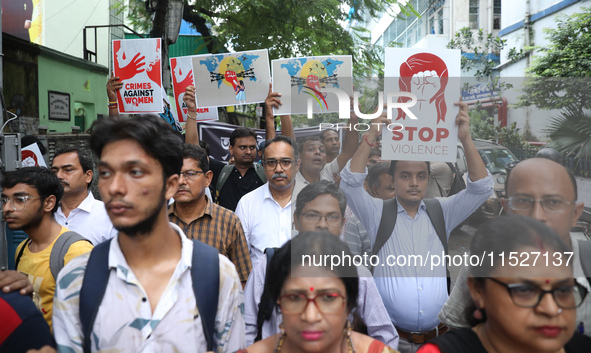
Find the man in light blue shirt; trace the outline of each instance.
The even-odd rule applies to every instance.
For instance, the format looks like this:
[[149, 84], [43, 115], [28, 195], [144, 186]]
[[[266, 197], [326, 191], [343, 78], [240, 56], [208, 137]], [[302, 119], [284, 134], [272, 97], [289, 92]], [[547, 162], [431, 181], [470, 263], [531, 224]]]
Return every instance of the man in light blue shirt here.
[[[438, 265], [431, 269], [431, 264], [415, 264], [415, 259], [426, 259], [435, 253], [440, 256], [444, 252], [444, 248], [426, 211], [423, 199], [426, 191], [429, 174], [429, 162], [419, 161], [392, 161], [390, 171], [393, 176], [398, 209], [397, 220], [392, 234], [377, 254], [380, 261], [379, 265], [374, 267], [375, 281], [390, 317], [400, 336], [399, 351], [404, 352], [415, 352], [421, 345], [447, 329], [440, 325], [437, 315], [448, 297], [445, 265]], [[493, 190], [493, 182], [470, 136], [468, 109], [466, 103], [460, 103], [460, 112], [455, 120], [458, 127], [458, 137], [463, 145], [468, 166], [468, 184], [466, 189], [451, 197], [438, 199], [443, 213], [447, 239], [452, 230], [462, 222], [490, 196]], [[384, 113], [373, 125], [365, 136], [354, 157], [341, 173], [341, 187], [347, 196], [348, 204], [367, 229], [373, 245], [375, 243], [383, 208], [383, 201], [371, 197], [363, 188], [363, 182], [367, 176], [366, 163], [372, 146], [380, 132], [378, 123], [388, 123]]]

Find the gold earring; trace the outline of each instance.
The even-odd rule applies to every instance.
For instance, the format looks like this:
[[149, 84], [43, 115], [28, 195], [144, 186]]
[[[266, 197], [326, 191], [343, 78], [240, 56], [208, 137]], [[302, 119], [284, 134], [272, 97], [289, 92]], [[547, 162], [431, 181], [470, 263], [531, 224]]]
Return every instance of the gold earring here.
[[349, 320], [347, 320], [346, 325], [344, 331], [344, 333], [346, 337], [350, 337], [351, 336], [352, 328], [351, 321]]
[[279, 326], [279, 329], [282, 337], [284, 337], [286, 334], [284, 327], [284, 323], [282, 321]]

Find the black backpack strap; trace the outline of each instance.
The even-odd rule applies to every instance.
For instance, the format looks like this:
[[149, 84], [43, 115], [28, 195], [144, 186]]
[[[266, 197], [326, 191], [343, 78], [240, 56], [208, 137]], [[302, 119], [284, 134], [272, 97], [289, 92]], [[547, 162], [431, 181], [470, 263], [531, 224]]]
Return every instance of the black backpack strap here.
[[386, 200], [383, 201], [383, 208], [380, 223], [372, 251], [372, 255], [378, 255], [378, 253], [383, 246], [390, 237], [394, 229], [397, 218], [397, 212], [398, 210], [396, 197], [392, 199]]
[[426, 211], [444, 248], [446, 255], [448, 252], [447, 235], [445, 222], [440, 202], [436, 199], [422, 199], [426, 207]]
[[29, 239], [28, 237], [24, 244], [21, 248], [16, 258], [15, 263], [15, 270], [18, 270], [18, 266], [21, 258], [23, 254], [25, 248], [31, 241], [30, 237]]
[[265, 283], [262, 295], [258, 306], [257, 319], [257, 334], [255, 338], [254, 343], [262, 339], [262, 328], [264, 321], [269, 320], [272, 314], [274, 304], [270, 297], [267, 284], [267, 273], [269, 273], [270, 263], [275, 251], [280, 248], [266, 248], [264, 252], [265, 252], [266, 256], [267, 264], [265, 275]]
[[217, 249], [194, 239], [193, 242], [193, 249], [191, 273], [193, 289], [198, 310], [200, 314], [204, 333], [207, 343], [207, 351], [216, 351], [217, 344], [214, 337], [215, 329], [215, 320], [218, 306], [219, 288], [219, 254]]
[[458, 174], [457, 171], [456, 167], [455, 167], [454, 163], [450, 162], [445, 162], [451, 170], [455, 178], [456, 173], [457, 174]]
[[[443, 213], [440, 202], [436, 199], [422, 199], [426, 207], [426, 211], [437, 234], [444, 248], [445, 254], [448, 254], [448, 248], [447, 235], [445, 221]], [[447, 283], [448, 294], [450, 293], [451, 281], [451, 276], [449, 270], [446, 265]]]
[[90, 241], [81, 235], [73, 231], [67, 231], [60, 235], [56, 241], [51, 251], [50, 258], [50, 270], [55, 280], [57, 279], [58, 274], [64, 266], [64, 259], [71, 245], [79, 241], [86, 241], [92, 244]]
[[216, 183], [216, 197], [218, 197], [223, 187], [223, 186], [229, 177], [231, 172], [233, 171], [234, 167], [233, 165], [225, 165], [222, 169]]
[[98, 245], [91, 251], [86, 268], [79, 299], [79, 314], [82, 328], [83, 338], [82, 348], [84, 353], [91, 353], [91, 341], [92, 331], [97, 314], [108, 284], [110, 272], [108, 265], [109, 251], [112, 238]]

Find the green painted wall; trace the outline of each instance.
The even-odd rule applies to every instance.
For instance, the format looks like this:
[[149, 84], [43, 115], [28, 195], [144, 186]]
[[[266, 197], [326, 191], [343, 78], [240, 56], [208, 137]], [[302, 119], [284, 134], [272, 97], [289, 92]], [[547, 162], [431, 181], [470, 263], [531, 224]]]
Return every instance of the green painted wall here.
[[[84, 119], [79, 119], [78, 124], [83, 120], [84, 129], [88, 129], [99, 114], [108, 115], [107, 99], [105, 86], [108, 78], [108, 68], [53, 51], [42, 50], [38, 58], [39, 106], [39, 124], [48, 126], [48, 132], [61, 132], [68, 133], [72, 131], [71, 126], [77, 125], [75, 116], [84, 111]], [[70, 94], [70, 121], [49, 120], [48, 91], [55, 91]]]

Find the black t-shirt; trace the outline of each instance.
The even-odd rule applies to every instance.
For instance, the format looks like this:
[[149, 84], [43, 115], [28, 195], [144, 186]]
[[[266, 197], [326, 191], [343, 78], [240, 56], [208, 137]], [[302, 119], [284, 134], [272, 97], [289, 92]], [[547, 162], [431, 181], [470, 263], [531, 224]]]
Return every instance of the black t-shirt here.
[[218, 204], [232, 211], [235, 211], [238, 203], [242, 196], [256, 189], [264, 184], [257, 174], [253, 166], [247, 170], [243, 177], [238, 170], [234, 167], [228, 178], [221, 189], [218, 199]]

